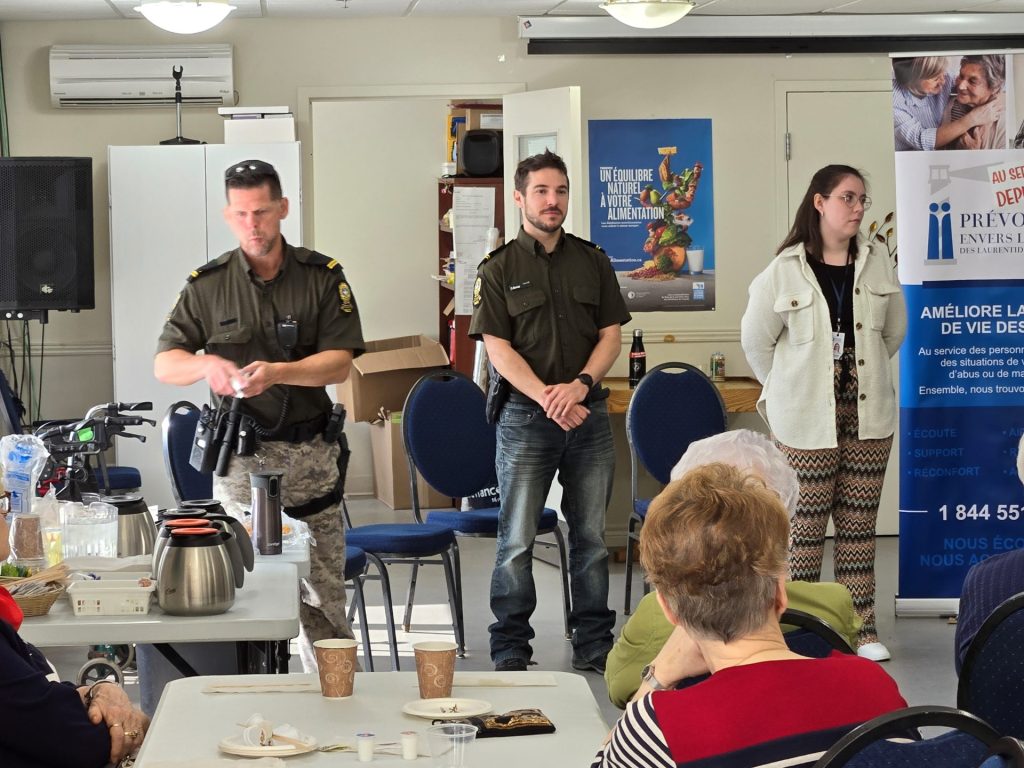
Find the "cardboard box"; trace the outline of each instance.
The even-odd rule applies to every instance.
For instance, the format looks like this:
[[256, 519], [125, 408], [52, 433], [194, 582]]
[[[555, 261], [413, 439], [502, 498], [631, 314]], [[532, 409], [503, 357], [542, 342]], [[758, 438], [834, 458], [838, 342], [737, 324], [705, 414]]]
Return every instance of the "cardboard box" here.
[[[402, 412], [391, 413], [387, 421], [374, 423], [370, 425], [376, 496], [380, 500], [395, 510], [412, 508], [409, 466], [402, 433]], [[421, 510], [451, 508], [453, 500], [440, 494], [427, 484], [422, 477], [418, 477], [418, 492]]]
[[343, 403], [351, 421], [373, 421], [382, 407], [387, 412], [401, 411], [408, 393], [417, 380], [430, 369], [448, 366], [449, 359], [442, 346], [428, 337], [416, 335], [366, 342], [366, 352], [353, 361], [349, 379], [337, 387], [337, 399]]

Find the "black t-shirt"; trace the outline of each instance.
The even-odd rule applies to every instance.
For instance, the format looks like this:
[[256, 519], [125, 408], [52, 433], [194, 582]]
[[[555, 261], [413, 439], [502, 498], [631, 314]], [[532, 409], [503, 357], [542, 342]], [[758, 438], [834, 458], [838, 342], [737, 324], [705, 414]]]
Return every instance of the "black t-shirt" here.
[[807, 260], [817, 279], [828, 305], [831, 331], [836, 331], [836, 320], [840, 305], [842, 310], [838, 330], [845, 333], [844, 348], [855, 348], [853, 309], [854, 266], [853, 262], [842, 266], [830, 265], [809, 256]]

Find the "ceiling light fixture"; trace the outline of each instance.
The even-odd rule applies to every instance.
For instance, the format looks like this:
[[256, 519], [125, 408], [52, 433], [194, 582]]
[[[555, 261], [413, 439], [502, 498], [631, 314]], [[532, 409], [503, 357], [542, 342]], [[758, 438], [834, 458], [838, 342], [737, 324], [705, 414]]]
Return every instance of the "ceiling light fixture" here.
[[689, 0], [608, 0], [599, 6], [620, 22], [633, 27], [645, 29], [653, 29], [665, 27], [678, 21], [696, 7], [696, 3]]
[[180, 34], [192, 34], [208, 30], [220, 23], [235, 7], [226, 0], [142, 0], [139, 6], [133, 8], [154, 25], [169, 32]]

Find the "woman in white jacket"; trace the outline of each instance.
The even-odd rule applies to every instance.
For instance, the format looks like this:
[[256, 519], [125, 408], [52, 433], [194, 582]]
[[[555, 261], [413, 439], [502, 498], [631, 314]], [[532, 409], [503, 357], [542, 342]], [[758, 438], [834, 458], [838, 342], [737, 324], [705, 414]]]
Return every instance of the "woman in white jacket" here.
[[830, 516], [835, 524], [835, 579], [849, 588], [862, 623], [857, 653], [879, 661], [891, 657], [878, 638], [875, 623], [875, 529], [879, 500], [897, 417], [890, 361], [906, 334], [906, 315], [902, 293], [888, 254], [859, 239], [860, 225], [870, 203], [862, 173], [846, 165], [829, 165], [815, 173], [788, 234], [770, 265], [750, 285], [748, 306], [742, 321], [741, 340], [748, 362], [764, 388], [757, 407], [800, 479], [800, 497], [791, 528], [790, 579], [812, 581], [820, 579], [825, 530]]

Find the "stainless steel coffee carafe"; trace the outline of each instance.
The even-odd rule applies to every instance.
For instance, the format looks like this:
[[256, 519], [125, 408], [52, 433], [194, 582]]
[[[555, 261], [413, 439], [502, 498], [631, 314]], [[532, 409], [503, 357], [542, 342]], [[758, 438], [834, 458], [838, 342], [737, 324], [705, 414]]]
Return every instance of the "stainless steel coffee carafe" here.
[[101, 501], [118, 508], [118, 534], [117, 557], [125, 557], [152, 554], [156, 535], [156, 527], [145, 502], [141, 495], [114, 495], [102, 497]]
[[236, 581], [242, 576], [239, 564], [233, 567], [223, 529], [213, 526], [196, 528], [181, 528], [172, 531], [160, 555], [156, 574], [158, 603], [167, 614], [193, 616], [225, 613], [234, 603]]
[[269, 470], [250, 473], [252, 501], [251, 510], [253, 533], [257, 551], [264, 555], [282, 554], [281, 484], [282, 470]]

